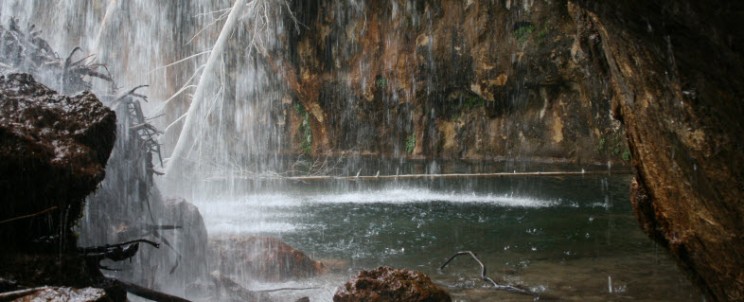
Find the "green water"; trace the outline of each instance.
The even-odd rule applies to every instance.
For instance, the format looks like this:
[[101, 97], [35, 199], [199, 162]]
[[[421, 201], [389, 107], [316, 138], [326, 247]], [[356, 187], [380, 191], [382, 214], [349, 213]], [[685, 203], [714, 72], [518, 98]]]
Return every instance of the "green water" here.
[[304, 293], [316, 301], [328, 301], [337, 287], [360, 270], [384, 265], [409, 268], [425, 272], [437, 283], [446, 287], [456, 301], [531, 301], [532, 297], [492, 289], [479, 278], [480, 268], [474, 260], [464, 257], [458, 258], [442, 271], [438, 267], [457, 251], [474, 251], [488, 268], [488, 275], [499, 282], [524, 286], [547, 297], [581, 301], [643, 300], [648, 301], [702, 301], [701, 297], [664, 251], [648, 239], [639, 229], [628, 200], [630, 178], [625, 174], [563, 177], [513, 177], [466, 179], [424, 179], [412, 181], [389, 181], [301, 183], [288, 186], [282, 193], [250, 194], [236, 200], [211, 201], [204, 214], [211, 236], [227, 233], [256, 234], [277, 236], [316, 259], [326, 261], [334, 269], [326, 276], [298, 283], [319, 286], [315, 293]]

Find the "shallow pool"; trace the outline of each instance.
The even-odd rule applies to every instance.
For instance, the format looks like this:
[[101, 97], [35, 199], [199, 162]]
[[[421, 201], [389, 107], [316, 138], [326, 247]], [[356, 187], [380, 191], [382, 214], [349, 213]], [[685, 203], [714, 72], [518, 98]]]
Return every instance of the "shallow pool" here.
[[456, 301], [531, 301], [532, 297], [492, 289], [479, 278], [480, 266], [468, 257], [456, 258], [443, 272], [438, 269], [453, 253], [466, 250], [475, 252], [487, 267], [489, 276], [504, 283], [521, 285], [546, 296], [569, 300], [592, 301], [627, 300], [670, 301], [702, 301], [701, 296], [665, 252], [640, 231], [629, 203], [629, 175], [585, 175], [560, 177], [513, 177], [361, 181], [339, 180], [288, 183], [280, 190], [246, 193], [238, 197], [221, 197], [203, 198], [196, 202], [204, 216], [210, 236], [243, 234], [275, 236], [334, 268], [329, 274], [310, 280], [300, 280], [282, 284], [251, 283], [246, 285], [252, 289], [287, 287], [314, 287], [308, 290], [274, 292], [272, 295], [288, 300], [308, 295], [312, 301], [330, 301], [335, 289], [360, 270], [384, 265], [409, 268], [425, 272], [437, 283], [447, 288]]

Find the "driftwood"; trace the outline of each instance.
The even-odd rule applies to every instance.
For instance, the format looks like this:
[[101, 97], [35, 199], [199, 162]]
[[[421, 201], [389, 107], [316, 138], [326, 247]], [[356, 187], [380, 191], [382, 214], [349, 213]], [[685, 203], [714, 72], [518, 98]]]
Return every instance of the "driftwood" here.
[[33, 294], [41, 290], [48, 288], [47, 286], [42, 286], [44, 287], [38, 287], [26, 289], [22, 289], [13, 291], [0, 293], [0, 302], [10, 301], [14, 301], [18, 299], [22, 298], [28, 295]]
[[489, 277], [487, 275], [487, 271], [486, 267], [480, 259], [471, 251], [460, 251], [452, 256], [445, 262], [441, 265], [439, 269], [442, 270], [454, 259], [459, 256], [465, 255], [469, 255], [473, 259], [480, 265], [481, 269], [481, 279], [491, 284], [493, 288], [499, 290], [503, 290], [514, 293], [528, 295], [537, 297], [541, 296], [537, 293], [535, 293], [528, 289], [519, 286], [505, 285], [499, 284]]

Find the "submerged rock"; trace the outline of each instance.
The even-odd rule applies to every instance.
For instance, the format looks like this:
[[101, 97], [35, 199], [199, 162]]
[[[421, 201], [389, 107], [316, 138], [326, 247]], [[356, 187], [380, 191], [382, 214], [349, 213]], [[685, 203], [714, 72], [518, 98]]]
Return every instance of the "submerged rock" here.
[[[197, 279], [207, 275], [208, 237], [207, 230], [200, 212], [196, 206], [182, 198], [169, 198], [164, 201], [165, 209], [161, 217], [161, 221], [181, 227], [173, 234], [175, 248], [180, 255], [175, 255], [172, 253], [160, 253], [169, 255], [172, 260], [167, 263], [172, 263], [175, 261], [180, 261], [179, 267], [175, 271], [173, 277], [186, 284], [196, 281]], [[173, 259], [177, 256], [181, 259]]]
[[396, 269], [389, 267], [380, 267], [373, 270], [359, 272], [361, 273], [338, 289], [333, 298], [333, 302], [348, 302], [365, 301], [369, 302], [382, 301], [427, 301], [431, 302], [442, 301], [451, 301], [451, 298], [447, 292], [432, 282], [428, 276], [420, 272], [402, 269]]
[[312, 277], [322, 274], [326, 270], [323, 264], [310, 258], [303, 253], [277, 238], [249, 236], [251, 237], [238, 237], [215, 239], [210, 241], [213, 263], [213, 267], [228, 275], [236, 275], [263, 281], [273, 282]]

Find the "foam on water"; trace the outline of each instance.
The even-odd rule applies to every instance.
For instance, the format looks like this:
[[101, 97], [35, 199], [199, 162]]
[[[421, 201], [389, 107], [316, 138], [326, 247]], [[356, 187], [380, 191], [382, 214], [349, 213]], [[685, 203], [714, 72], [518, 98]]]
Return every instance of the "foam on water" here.
[[315, 205], [353, 204], [384, 204], [399, 205], [417, 203], [442, 202], [456, 204], [485, 204], [497, 207], [518, 208], [542, 208], [560, 205], [560, 201], [546, 200], [528, 197], [511, 196], [507, 194], [488, 194], [469, 192], [440, 192], [425, 188], [394, 188], [388, 189], [365, 190], [341, 192], [309, 192], [254, 194], [232, 198], [222, 198], [211, 200], [197, 200], [196, 205], [200, 208], [210, 234], [261, 233], [284, 233], [294, 231], [303, 226], [293, 222], [303, 213], [302, 208]]
[[199, 200], [196, 204], [209, 205], [209, 211], [216, 210], [213, 208], [228, 208], [232, 209], [246, 206], [251, 207], [269, 208], [276, 207], [294, 207], [312, 204], [322, 204], [326, 203], [333, 204], [351, 203], [360, 204], [380, 203], [391, 204], [424, 203], [433, 201], [455, 203], [481, 203], [507, 207], [538, 208], [554, 206], [560, 204], [557, 201], [515, 196], [508, 194], [482, 194], [471, 192], [439, 192], [424, 188], [397, 188], [393, 189], [383, 189], [340, 192], [301, 193], [289, 194], [285, 193], [248, 195], [236, 198], [222, 198], [215, 200]]
[[507, 207], [517, 207], [536, 208], [554, 206], [556, 203], [552, 201], [536, 199], [527, 197], [518, 197], [506, 195], [453, 192], [438, 192], [427, 189], [418, 188], [407, 189], [395, 189], [353, 192], [348, 192], [337, 194], [323, 194], [308, 197], [310, 203], [357, 203], [361, 204], [378, 203], [400, 204], [405, 203], [424, 203], [433, 201], [455, 203], [481, 203]]

